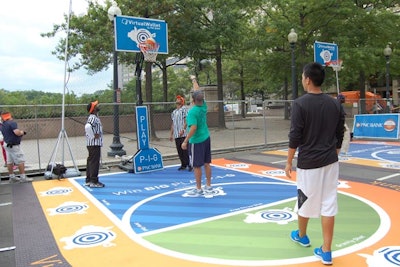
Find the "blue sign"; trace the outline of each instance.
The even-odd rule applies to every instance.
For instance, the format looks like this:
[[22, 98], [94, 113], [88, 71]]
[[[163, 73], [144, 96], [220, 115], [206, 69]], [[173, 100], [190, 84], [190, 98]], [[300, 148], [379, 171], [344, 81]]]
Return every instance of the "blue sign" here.
[[141, 173], [154, 171], [163, 169], [163, 163], [161, 154], [157, 149], [153, 148], [150, 148], [146, 149], [137, 151], [133, 158], [134, 166], [134, 173]]
[[332, 61], [337, 61], [339, 58], [338, 53], [338, 48], [337, 44], [331, 43], [327, 43], [315, 41], [314, 46], [314, 61], [319, 63], [325, 66], [327, 62], [328, 63]]
[[138, 149], [148, 149], [149, 147], [149, 130], [148, 121], [147, 106], [137, 106], [136, 109], [136, 119], [137, 139]]
[[115, 35], [115, 46], [117, 51], [140, 52], [139, 44], [145, 42], [148, 38], [152, 38], [160, 45], [158, 53], [163, 54], [168, 54], [168, 29], [166, 21], [161, 20], [123, 16], [116, 16], [114, 21]]
[[161, 153], [157, 149], [153, 148], [149, 148], [149, 130], [148, 119], [147, 106], [136, 106], [136, 116], [137, 138], [138, 150], [134, 156], [133, 161], [133, 168], [134, 173], [147, 172], [163, 169], [163, 163]]
[[367, 138], [390, 139], [399, 139], [399, 132], [400, 114], [388, 114], [369, 114], [355, 115], [353, 130], [353, 134], [355, 138]]

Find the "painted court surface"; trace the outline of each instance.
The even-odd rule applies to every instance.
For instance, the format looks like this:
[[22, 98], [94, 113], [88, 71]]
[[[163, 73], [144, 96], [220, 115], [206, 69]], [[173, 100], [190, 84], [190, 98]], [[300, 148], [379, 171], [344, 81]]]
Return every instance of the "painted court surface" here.
[[[313, 245], [309, 248], [303, 248], [289, 239], [290, 231], [297, 229], [295, 177], [292, 181], [286, 178], [283, 170], [272, 166], [228, 159], [214, 159], [212, 169], [213, 192], [200, 197], [190, 197], [185, 192], [195, 185], [193, 173], [177, 171], [177, 166], [168, 166], [164, 170], [148, 173], [135, 174], [123, 172], [105, 175], [100, 178], [107, 186], [103, 188], [88, 188], [83, 186], [84, 177], [36, 182], [32, 184], [60, 252], [60, 258], [72, 266], [161, 266], [165, 267], [200, 266], [323, 266], [313, 254], [313, 248], [322, 245], [320, 219], [310, 219], [308, 234]], [[371, 184], [342, 179], [338, 185], [340, 210], [336, 220], [333, 248], [334, 266], [380, 267], [400, 266], [400, 215], [398, 206], [400, 192]], [[352, 142], [350, 156], [342, 159], [345, 163], [392, 169], [394, 174], [399, 171], [400, 143], [380, 143], [368, 142]], [[272, 155], [285, 156], [286, 150], [265, 152]], [[32, 259], [33, 263], [43, 259]]]

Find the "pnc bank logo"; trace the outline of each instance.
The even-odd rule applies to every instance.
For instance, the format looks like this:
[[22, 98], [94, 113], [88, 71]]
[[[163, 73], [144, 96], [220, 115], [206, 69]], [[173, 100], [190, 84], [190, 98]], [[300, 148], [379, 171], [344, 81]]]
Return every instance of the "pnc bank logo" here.
[[355, 128], [383, 128], [386, 132], [390, 132], [394, 131], [397, 127], [397, 122], [392, 119], [388, 119], [384, 122], [357, 122], [355, 126], [357, 127]]
[[395, 130], [396, 128], [396, 122], [394, 120], [390, 119], [389, 119], [385, 121], [383, 125], [385, 131], [391, 132]]

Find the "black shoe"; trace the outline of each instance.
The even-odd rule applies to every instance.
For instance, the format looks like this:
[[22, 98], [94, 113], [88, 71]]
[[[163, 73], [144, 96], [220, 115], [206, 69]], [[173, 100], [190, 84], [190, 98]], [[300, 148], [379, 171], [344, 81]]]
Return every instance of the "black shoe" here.
[[178, 168], [178, 171], [181, 171], [186, 169], [186, 167], [180, 166], [182, 167]]
[[191, 172], [192, 172], [193, 168], [194, 167], [189, 166], [188, 171]]

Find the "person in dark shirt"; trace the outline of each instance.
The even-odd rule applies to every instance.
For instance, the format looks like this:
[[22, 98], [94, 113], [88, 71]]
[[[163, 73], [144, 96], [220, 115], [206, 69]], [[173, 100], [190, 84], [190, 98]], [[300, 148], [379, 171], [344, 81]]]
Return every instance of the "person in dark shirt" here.
[[[2, 129], [1, 130], [3, 135], [4, 141], [3, 145], [6, 151], [7, 167], [9, 175], [9, 179], [10, 183], [21, 182], [32, 182], [34, 178], [27, 177], [25, 173], [25, 158], [24, 153], [21, 148], [21, 141], [26, 132], [18, 128], [17, 122], [13, 118], [10, 112], [4, 111], [6, 112], [2, 112], [1, 117], [3, 121]], [[18, 166], [19, 178], [15, 176], [14, 171], [14, 165]]]
[[309, 218], [321, 218], [323, 242], [322, 246], [314, 249], [314, 255], [321, 259], [323, 264], [332, 264], [331, 246], [333, 235], [335, 216], [338, 212], [337, 195], [337, 188], [339, 173], [338, 157], [343, 139], [345, 116], [340, 104], [336, 99], [322, 92], [321, 87], [325, 77], [324, 67], [318, 63], [310, 63], [304, 66], [302, 77], [302, 86], [307, 93], [293, 102], [291, 115], [291, 125], [289, 135], [289, 144], [287, 161], [285, 169], [287, 178], [291, 178], [292, 168], [292, 163], [296, 150], [298, 151], [296, 174], [297, 178], [297, 197], [298, 230], [292, 231], [290, 236], [293, 241], [308, 248], [311, 244], [307, 234], [307, 229]]

